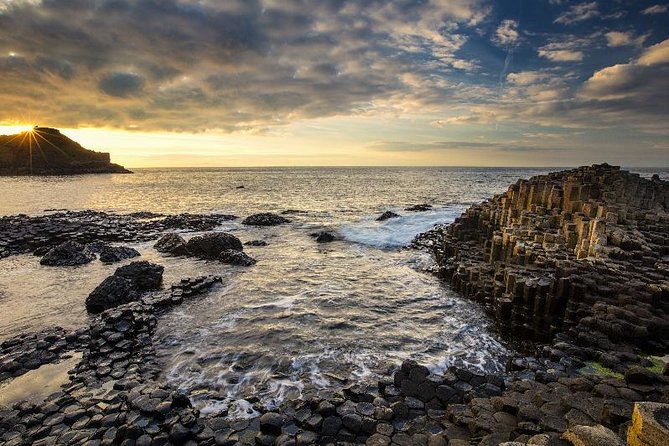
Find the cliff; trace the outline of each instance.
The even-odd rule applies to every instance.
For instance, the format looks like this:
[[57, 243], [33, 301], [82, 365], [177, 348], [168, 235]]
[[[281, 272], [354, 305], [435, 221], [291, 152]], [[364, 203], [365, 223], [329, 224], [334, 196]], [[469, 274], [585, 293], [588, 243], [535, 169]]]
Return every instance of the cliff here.
[[0, 175], [64, 175], [94, 173], [131, 173], [122, 166], [111, 163], [109, 154], [89, 150], [62, 134], [56, 129], [41, 127], [35, 127], [31, 130], [14, 135], [0, 135]]
[[517, 338], [544, 342], [553, 340], [559, 333], [581, 357], [601, 360], [615, 369], [628, 359], [623, 352], [668, 352], [669, 345], [669, 184], [655, 177], [650, 181], [606, 163], [520, 180], [504, 193], [469, 209], [451, 225], [422, 239], [430, 240], [443, 276], [465, 295], [482, 303], [494, 317], [501, 330]]

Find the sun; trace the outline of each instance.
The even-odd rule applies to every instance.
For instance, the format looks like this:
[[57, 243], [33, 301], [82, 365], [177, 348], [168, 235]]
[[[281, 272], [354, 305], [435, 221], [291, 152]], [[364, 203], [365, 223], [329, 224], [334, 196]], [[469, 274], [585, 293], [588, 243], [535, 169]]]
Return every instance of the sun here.
[[0, 135], [8, 135], [19, 134], [25, 132], [33, 133], [34, 129], [34, 125], [22, 124], [20, 125], [0, 125]]

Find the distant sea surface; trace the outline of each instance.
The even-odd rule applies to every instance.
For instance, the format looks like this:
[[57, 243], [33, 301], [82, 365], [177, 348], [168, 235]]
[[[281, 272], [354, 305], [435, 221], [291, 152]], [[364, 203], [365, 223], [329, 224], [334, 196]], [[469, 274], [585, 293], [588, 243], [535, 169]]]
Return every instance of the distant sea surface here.
[[[373, 380], [408, 356], [442, 372], [450, 364], [491, 371], [502, 369], [507, 347], [496, 337], [489, 320], [475, 304], [462, 298], [424, 270], [433, 262], [427, 253], [403, 249], [416, 235], [439, 223], [450, 223], [469, 206], [504, 190], [518, 179], [560, 169], [436, 168], [303, 168], [137, 169], [134, 175], [90, 175], [67, 177], [0, 177], [0, 215], [48, 213], [50, 209], [91, 209], [121, 213], [148, 211], [163, 213], [231, 213], [242, 217], [259, 212], [300, 211], [289, 215], [293, 223], [269, 228], [248, 228], [233, 220], [216, 230], [232, 232], [243, 241], [260, 239], [269, 242], [267, 247], [245, 247], [246, 252], [259, 261], [254, 267], [241, 268], [217, 263], [164, 256], [152, 249], [152, 243], [130, 244], [142, 253], [142, 258], [165, 265], [165, 283], [199, 274], [220, 274], [224, 279], [223, 286], [205, 296], [184, 304], [160, 319], [155, 340], [166, 378], [189, 393], [204, 412], [227, 408], [242, 415], [252, 411], [242, 397], [255, 393], [268, 407], [309, 391], [342, 386], [347, 379]], [[42, 268], [37, 257], [23, 254], [0, 260], [0, 339], [53, 325], [75, 328], [88, 324], [83, 299], [117, 267], [94, 262], [75, 268]], [[311, 232], [330, 230], [339, 240], [329, 244], [315, 244]], [[656, 173], [669, 180], [669, 169], [635, 169], [646, 177]], [[429, 212], [410, 212], [403, 209], [422, 202], [434, 206]], [[402, 216], [379, 223], [374, 219], [388, 209]]]

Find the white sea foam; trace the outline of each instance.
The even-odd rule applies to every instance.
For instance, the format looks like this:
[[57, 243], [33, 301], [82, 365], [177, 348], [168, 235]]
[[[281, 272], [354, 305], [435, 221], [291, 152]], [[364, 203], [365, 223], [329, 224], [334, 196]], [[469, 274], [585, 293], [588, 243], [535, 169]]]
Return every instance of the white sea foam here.
[[406, 212], [399, 217], [381, 221], [376, 221], [377, 215], [369, 216], [357, 222], [343, 226], [339, 232], [344, 239], [357, 243], [382, 248], [395, 248], [408, 245], [416, 235], [429, 230], [437, 224], [445, 224], [451, 222], [463, 212], [464, 206], [450, 206], [425, 212]]

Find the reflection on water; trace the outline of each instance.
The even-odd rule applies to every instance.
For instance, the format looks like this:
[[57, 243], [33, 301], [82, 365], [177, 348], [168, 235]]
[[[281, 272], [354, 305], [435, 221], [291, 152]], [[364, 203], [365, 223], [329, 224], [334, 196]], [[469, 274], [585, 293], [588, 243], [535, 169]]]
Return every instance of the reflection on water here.
[[70, 358], [57, 363], [44, 365], [23, 375], [3, 383], [0, 387], [0, 406], [9, 406], [18, 401], [28, 401], [34, 403], [40, 403], [48, 396], [59, 389], [61, 385], [66, 384], [69, 380], [68, 371], [72, 370], [80, 362], [82, 355], [77, 352], [72, 354]]

